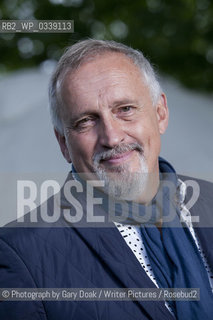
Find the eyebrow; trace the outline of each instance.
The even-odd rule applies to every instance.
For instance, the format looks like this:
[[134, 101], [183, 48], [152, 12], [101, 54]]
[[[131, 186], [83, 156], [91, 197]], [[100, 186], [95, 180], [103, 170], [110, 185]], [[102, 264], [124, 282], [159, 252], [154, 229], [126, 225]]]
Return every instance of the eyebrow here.
[[121, 100], [117, 100], [109, 107], [112, 108], [120, 105], [131, 104], [139, 105], [139, 102], [136, 100], [128, 99], [125, 99]]

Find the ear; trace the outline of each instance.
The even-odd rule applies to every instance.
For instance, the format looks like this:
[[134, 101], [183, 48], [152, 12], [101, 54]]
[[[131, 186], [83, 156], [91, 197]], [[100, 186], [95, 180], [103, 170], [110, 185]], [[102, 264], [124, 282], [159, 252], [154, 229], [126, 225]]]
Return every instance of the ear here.
[[60, 134], [55, 128], [54, 131], [54, 132], [60, 146], [61, 151], [64, 157], [67, 161], [69, 163], [71, 163], [71, 159], [70, 157], [69, 150], [68, 150], [65, 136]]
[[166, 95], [163, 93], [162, 93], [157, 103], [156, 108], [157, 117], [159, 130], [159, 133], [162, 134], [166, 131], [168, 125], [169, 115], [169, 111], [168, 109]]

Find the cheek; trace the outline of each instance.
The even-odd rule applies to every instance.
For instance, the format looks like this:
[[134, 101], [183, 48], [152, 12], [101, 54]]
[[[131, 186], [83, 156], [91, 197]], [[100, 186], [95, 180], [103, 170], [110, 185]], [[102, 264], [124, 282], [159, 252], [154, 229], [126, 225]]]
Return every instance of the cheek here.
[[124, 125], [123, 129], [129, 136], [133, 137], [138, 140], [139, 143], [140, 137], [142, 141], [143, 139], [143, 137], [146, 130], [145, 129], [144, 125], [140, 122], [136, 121], [131, 121], [133, 122], [126, 123], [126, 125]]
[[90, 161], [91, 157], [93, 156], [94, 150], [94, 139], [91, 138], [89, 134], [72, 134], [74, 135], [70, 135], [69, 139], [70, 151], [72, 158], [80, 162]]
[[149, 139], [150, 135], [151, 132], [150, 127], [147, 123], [138, 122], [134, 122], [133, 124], [132, 122], [128, 129], [128, 134], [136, 140], [137, 140], [138, 143], [144, 146], [148, 143], [149, 143]]
[[153, 154], [154, 158], [160, 151], [160, 147], [161, 143], [160, 140], [160, 136], [156, 123], [148, 122], [148, 121], [144, 123], [136, 123], [133, 125], [131, 130], [129, 130], [129, 134], [136, 139], [138, 143], [142, 145], [144, 148], [145, 155], [149, 156]]

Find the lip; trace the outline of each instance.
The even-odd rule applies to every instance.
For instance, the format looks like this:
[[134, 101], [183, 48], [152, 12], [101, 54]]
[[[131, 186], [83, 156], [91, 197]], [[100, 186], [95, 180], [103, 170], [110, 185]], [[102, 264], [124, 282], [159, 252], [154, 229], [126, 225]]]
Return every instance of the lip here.
[[127, 160], [131, 157], [134, 150], [133, 150], [126, 152], [118, 155], [114, 157], [108, 159], [102, 160], [104, 163], [113, 164], [119, 164]]

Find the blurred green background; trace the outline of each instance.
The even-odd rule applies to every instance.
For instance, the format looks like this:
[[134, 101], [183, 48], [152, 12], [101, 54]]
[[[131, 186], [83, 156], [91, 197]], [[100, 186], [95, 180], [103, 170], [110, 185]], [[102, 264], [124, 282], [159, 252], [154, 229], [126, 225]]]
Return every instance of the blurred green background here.
[[46, 0], [42, 1], [34, 0], [5, 0], [0, 2], [0, 19], [36, 19], [40, 20], [47, 19], [51, 20], [55, 19], [74, 20], [75, 33], [21, 34], [0, 34], [0, 73], [36, 66], [45, 61], [57, 60], [61, 55], [65, 47], [81, 39], [91, 37], [99, 39], [113, 39], [127, 44], [135, 48], [141, 49], [144, 53], [157, 67], [161, 74], [172, 76], [185, 86], [198, 91], [213, 92], [213, 1], [205, 0], [181, 0], [177, 1], [165, 0], [109, 0], [105, 1], [95, 0]]

